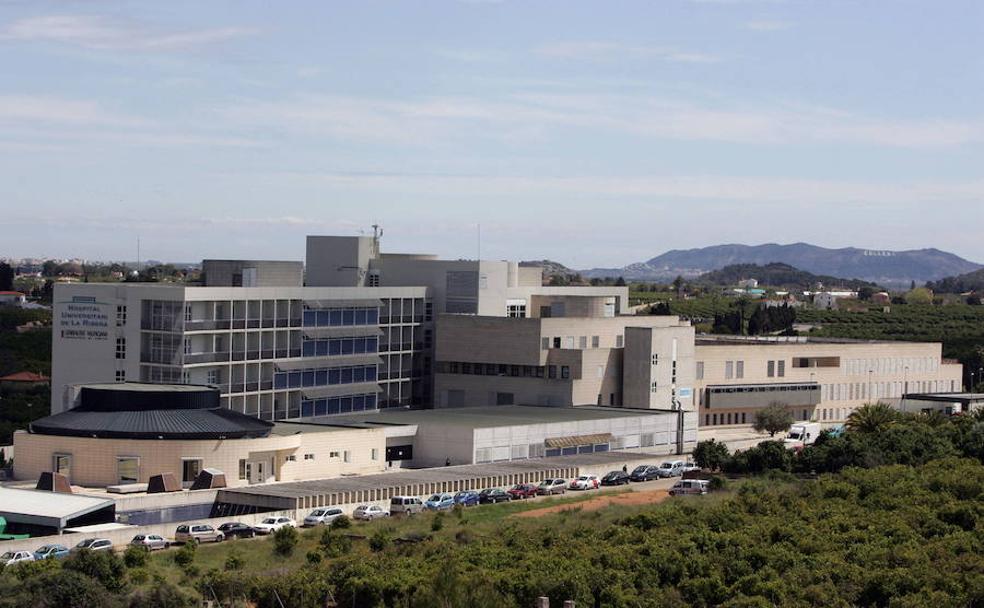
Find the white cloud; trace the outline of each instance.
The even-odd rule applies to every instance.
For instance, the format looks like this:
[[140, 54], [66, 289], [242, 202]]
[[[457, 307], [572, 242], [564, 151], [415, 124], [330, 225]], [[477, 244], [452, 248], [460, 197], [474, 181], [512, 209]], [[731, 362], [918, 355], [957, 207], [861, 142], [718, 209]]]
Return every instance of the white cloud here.
[[142, 119], [111, 111], [90, 100], [67, 99], [49, 96], [13, 95], [0, 95], [0, 123], [6, 122], [21, 123], [25, 121], [73, 125], [132, 127], [146, 126], [148, 122]]
[[743, 23], [743, 28], [750, 30], [764, 32], [780, 31], [789, 29], [793, 26], [792, 22], [776, 20], [756, 20]]
[[586, 58], [603, 59], [610, 59], [623, 57], [651, 59], [658, 59], [670, 62], [691, 63], [712, 63], [721, 60], [717, 56], [710, 54], [676, 49], [671, 47], [636, 45], [628, 45], [616, 43], [595, 41], [575, 41], [555, 43], [542, 46], [534, 50], [538, 54], [551, 57], [567, 59], [582, 59]]
[[21, 19], [10, 23], [0, 29], [0, 40], [25, 41], [43, 41], [60, 43], [101, 50], [120, 50], [154, 52], [179, 51], [232, 39], [254, 33], [255, 29], [239, 27], [226, 27], [178, 31], [162, 31], [135, 23], [112, 20], [101, 16], [83, 15], [48, 15]]
[[472, 97], [435, 97], [404, 101], [340, 96], [301, 96], [282, 100], [245, 103], [222, 109], [216, 120], [228, 119], [245, 128], [259, 125], [304, 136], [324, 136], [353, 140], [387, 141], [415, 146], [431, 146], [479, 138], [514, 141], [531, 141], [574, 132], [620, 134], [624, 136], [669, 141], [711, 141], [763, 145], [792, 145], [832, 143], [913, 148], [934, 148], [984, 142], [984, 119], [958, 120], [939, 118], [896, 120], [867, 117], [835, 109], [782, 103], [761, 107], [736, 105], [716, 106], [636, 94], [619, 95], [593, 94], [519, 94], [495, 101]]

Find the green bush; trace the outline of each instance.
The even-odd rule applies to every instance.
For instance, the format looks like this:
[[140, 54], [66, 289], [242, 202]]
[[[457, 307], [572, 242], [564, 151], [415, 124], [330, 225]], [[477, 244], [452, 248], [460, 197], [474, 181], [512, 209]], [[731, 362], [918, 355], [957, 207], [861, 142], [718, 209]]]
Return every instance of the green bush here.
[[292, 555], [295, 548], [299, 541], [299, 535], [296, 529], [292, 526], [284, 526], [274, 532], [273, 537], [274, 545], [274, 549], [277, 554], [285, 557]]
[[344, 515], [340, 515], [331, 522], [330, 529], [333, 530], [339, 530], [351, 528], [352, 524], [351, 520], [348, 516]]
[[243, 569], [244, 562], [241, 556], [237, 553], [233, 552], [228, 555], [224, 563], [224, 569], [227, 571], [237, 571]]
[[369, 547], [374, 552], [382, 552], [391, 542], [391, 536], [387, 530], [380, 528], [369, 538]]
[[193, 542], [187, 542], [182, 545], [180, 549], [174, 553], [174, 559], [175, 563], [182, 567], [188, 566], [194, 562], [197, 549], [197, 544]]
[[434, 517], [431, 522], [431, 531], [438, 532], [443, 529], [444, 523], [444, 515], [442, 512], [438, 512]]
[[75, 571], [88, 576], [96, 580], [109, 591], [118, 592], [126, 586], [125, 567], [123, 560], [113, 551], [91, 551], [84, 549], [64, 561], [63, 568], [69, 570]]
[[147, 564], [149, 552], [147, 548], [133, 545], [128, 546], [123, 555], [124, 564], [129, 568], [136, 568], [143, 567]]

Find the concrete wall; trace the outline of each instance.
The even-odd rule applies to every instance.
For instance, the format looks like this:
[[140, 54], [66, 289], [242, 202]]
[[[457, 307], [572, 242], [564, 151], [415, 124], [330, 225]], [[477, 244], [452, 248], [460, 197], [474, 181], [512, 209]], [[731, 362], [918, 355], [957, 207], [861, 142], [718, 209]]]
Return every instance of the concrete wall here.
[[299, 287], [303, 285], [304, 279], [304, 270], [303, 263], [291, 261], [243, 260], [203, 260], [202, 268], [205, 279], [205, 286], [242, 287], [276, 287], [280, 286]]
[[[182, 474], [182, 459], [202, 459], [202, 468], [215, 468], [225, 472], [228, 487], [247, 485], [249, 480], [239, 478], [239, 463], [241, 459], [251, 462], [253, 471], [257, 471], [257, 463], [262, 462], [267, 473], [262, 481], [291, 481], [380, 472], [385, 469], [385, 438], [383, 429], [353, 429], [319, 433], [315, 432], [255, 439], [201, 440], [147, 440], [103, 439], [42, 435], [19, 431], [13, 436], [19, 457], [15, 459], [15, 479], [34, 480], [43, 472], [52, 470], [54, 454], [70, 454], [72, 458], [71, 483], [79, 486], [102, 487], [118, 484], [117, 457], [136, 457], [140, 459], [139, 482], [146, 483], [150, 476], [167, 472], [173, 473], [180, 481]], [[344, 462], [344, 454], [349, 451], [349, 462]], [[339, 452], [337, 457], [330, 457], [331, 452]], [[314, 456], [305, 460], [305, 454]], [[287, 460], [292, 455], [296, 460]]]
[[352, 236], [308, 236], [306, 240], [306, 269], [305, 284], [309, 286], [325, 286], [358, 287], [365, 286], [369, 268], [370, 260], [378, 254], [376, 242], [373, 237]]
[[[689, 326], [664, 328], [627, 328], [623, 367], [624, 373], [625, 407], [634, 407], [664, 409], [675, 409], [677, 401], [684, 409], [694, 409], [694, 329]], [[652, 364], [655, 355], [657, 364]], [[651, 388], [656, 383], [656, 391]]]

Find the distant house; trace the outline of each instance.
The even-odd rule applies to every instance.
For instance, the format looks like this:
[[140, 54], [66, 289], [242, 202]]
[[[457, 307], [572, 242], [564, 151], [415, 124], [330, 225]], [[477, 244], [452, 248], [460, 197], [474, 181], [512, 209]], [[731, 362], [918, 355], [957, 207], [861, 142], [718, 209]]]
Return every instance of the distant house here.
[[813, 303], [816, 308], [829, 310], [838, 308], [838, 300], [857, 297], [857, 292], [851, 291], [824, 291], [813, 294]]
[[17, 306], [23, 306], [26, 302], [26, 296], [24, 293], [16, 291], [0, 291], [0, 305]]
[[50, 379], [45, 375], [27, 371], [22, 371], [0, 377], [0, 389], [14, 391], [28, 390], [49, 384]]
[[751, 278], [738, 281], [737, 286], [746, 289], [756, 288], [758, 287], [758, 283], [757, 279]]
[[891, 303], [891, 296], [886, 292], [877, 292], [871, 296], [870, 300], [872, 303], [885, 305]]

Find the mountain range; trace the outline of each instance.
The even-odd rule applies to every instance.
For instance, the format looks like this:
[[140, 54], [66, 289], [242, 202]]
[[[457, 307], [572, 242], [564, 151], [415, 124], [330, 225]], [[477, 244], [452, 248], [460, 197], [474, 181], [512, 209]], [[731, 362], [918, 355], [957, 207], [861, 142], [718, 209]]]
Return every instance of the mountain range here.
[[595, 268], [577, 271], [586, 278], [622, 277], [628, 280], [666, 281], [679, 276], [691, 278], [735, 264], [759, 264], [783, 263], [813, 274], [868, 281], [889, 287], [907, 285], [912, 281], [923, 283], [975, 271], [984, 267], [951, 253], [932, 248], [915, 250], [894, 251], [853, 248], [830, 249], [806, 243], [783, 245], [773, 243], [760, 245], [725, 244], [686, 250], [672, 250], [656, 257], [620, 268]]

